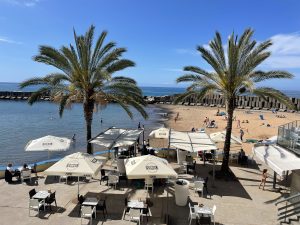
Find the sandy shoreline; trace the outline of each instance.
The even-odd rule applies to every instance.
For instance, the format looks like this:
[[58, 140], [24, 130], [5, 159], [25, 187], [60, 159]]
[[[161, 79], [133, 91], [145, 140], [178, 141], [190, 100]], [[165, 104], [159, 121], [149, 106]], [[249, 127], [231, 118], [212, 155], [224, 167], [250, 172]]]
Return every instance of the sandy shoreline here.
[[[270, 111], [252, 111], [249, 115], [246, 110], [236, 109], [234, 114], [237, 120], [233, 122], [233, 134], [239, 137], [240, 135], [240, 128], [237, 127], [237, 121], [240, 120], [240, 124], [245, 133], [244, 137], [244, 141], [247, 139], [265, 139], [277, 135], [278, 130], [278, 126], [297, 120], [300, 120], [300, 114], [296, 113], [279, 112], [274, 114]], [[180, 131], [190, 131], [193, 127], [198, 129], [204, 127], [205, 127], [203, 122], [206, 116], [211, 120], [215, 120], [219, 128], [206, 128], [206, 132], [209, 133], [226, 130], [225, 129], [227, 121], [224, 118], [224, 116], [216, 116], [217, 108], [215, 107], [211, 108], [209, 107], [193, 106], [171, 105], [157, 105], [161, 108], [169, 113], [169, 120], [164, 122], [167, 127]], [[253, 144], [249, 143], [243, 143], [242, 147], [248, 155], [252, 155], [252, 150]], [[151, 144], [156, 146], [163, 145], [166, 147], [166, 141], [162, 140], [152, 140]], [[232, 146], [232, 149], [237, 151], [241, 148], [237, 146]], [[179, 119], [175, 122], [174, 118], [175, 118], [177, 113], [179, 113]], [[275, 115], [285, 115], [285, 118], [279, 118]], [[225, 111], [225, 108], [220, 108], [220, 112]], [[264, 120], [260, 119], [259, 115], [263, 115]], [[242, 122], [248, 119], [249, 123], [244, 123]], [[222, 148], [222, 143], [217, 147]], [[268, 124], [272, 125], [269, 127], [265, 126]]]

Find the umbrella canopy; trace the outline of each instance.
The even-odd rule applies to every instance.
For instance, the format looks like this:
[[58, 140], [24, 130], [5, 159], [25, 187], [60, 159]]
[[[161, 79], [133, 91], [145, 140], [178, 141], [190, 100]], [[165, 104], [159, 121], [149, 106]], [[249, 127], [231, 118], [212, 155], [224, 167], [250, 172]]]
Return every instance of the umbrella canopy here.
[[25, 151], [65, 151], [69, 149], [70, 148], [71, 140], [67, 138], [48, 135], [37, 139], [32, 140], [28, 142], [25, 148]]
[[158, 178], [162, 178], [177, 177], [177, 174], [167, 161], [161, 158], [154, 156], [150, 155], [147, 155], [143, 156], [135, 157], [125, 160], [125, 164], [126, 174], [129, 180], [130, 179], [137, 179]]
[[[215, 142], [225, 142], [226, 131], [222, 131], [220, 132], [211, 133], [210, 135], [210, 138]], [[231, 135], [231, 144], [242, 144], [242, 141], [237, 137], [232, 134]]]
[[158, 138], [164, 139], [168, 139], [169, 137], [169, 129], [167, 128], [161, 128], [151, 131], [151, 134], [150, 132], [149, 137]]
[[113, 127], [99, 134], [95, 137], [90, 140], [89, 142], [95, 144], [109, 148], [115, 147], [128, 146], [132, 145], [136, 142], [139, 137], [139, 135], [144, 131], [141, 129], [125, 129], [115, 128]]
[[43, 172], [47, 175], [66, 176], [68, 176], [89, 177], [97, 175], [101, 168], [104, 163], [104, 159], [99, 159], [95, 156], [85, 153], [81, 152], [77, 152], [67, 156], [57, 162], [46, 170]]
[[296, 156], [296, 155], [281, 147], [277, 145], [266, 145], [268, 146], [263, 145], [263, 146], [254, 147], [253, 150], [255, 156], [267, 165], [274, 171], [281, 176], [284, 177], [287, 171], [299, 170], [300, 168], [300, 158]]
[[170, 147], [174, 147], [183, 150], [191, 152], [195, 152], [211, 150], [216, 150], [218, 149], [215, 144], [206, 133], [200, 132], [183, 132], [175, 131], [171, 130], [170, 138], [169, 143]]

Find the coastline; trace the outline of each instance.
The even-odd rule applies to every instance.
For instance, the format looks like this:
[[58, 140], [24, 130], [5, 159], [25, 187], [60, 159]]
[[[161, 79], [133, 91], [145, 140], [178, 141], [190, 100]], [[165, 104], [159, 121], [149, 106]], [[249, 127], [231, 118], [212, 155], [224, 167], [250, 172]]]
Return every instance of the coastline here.
[[[258, 110], [253, 110], [249, 113], [245, 113], [250, 110], [240, 109], [236, 109], [234, 114], [236, 117], [236, 121], [233, 122], [233, 134], [238, 137], [240, 136], [240, 128], [237, 127], [237, 119], [240, 120], [241, 128], [245, 131], [244, 140], [241, 146], [237, 145], [231, 145], [231, 151], [239, 151], [242, 147], [248, 156], [252, 156], [252, 151], [253, 143], [245, 143], [245, 139], [258, 139], [256, 140], [266, 139], [277, 135], [278, 130], [278, 126], [297, 120], [300, 120], [300, 114], [296, 113], [282, 112], [278, 112], [278, 114], [274, 114], [270, 111]], [[165, 126], [172, 129], [180, 131], [190, 131], [193, 127], [197, 129], [203, 128], [203, 122], [206, 116], [211, 120], [215, 120], [219, 128], [205, 128], [205, 130], [208, 134], [220, 131], [224, 131], [226, 126], [226, 121], [223, 116], [217, 116], [215, 115], [218, 109], [215, 107], [194, 106], [174, 105], [159, 105], [159, 107], [168, 113], [168, 121], [165, 122]], [[174, 118], [177, 113], [179, 113], [179, 118], [175, 123]], [[221, 150], [223, 147], [223, 143], [218, 143], [217, 145]], [[286, 118], [279, 118], [275, 115], [284, 115]], [[220, 112], [225, 111], [225, 108], [220, 108]], [[260, 115], [263, 115], [264, 120], [260, 120]], [[244, 123], [242, 122], [248, 120], [250, 123]], [[266, 126], [270, 123], [270, 127]]]

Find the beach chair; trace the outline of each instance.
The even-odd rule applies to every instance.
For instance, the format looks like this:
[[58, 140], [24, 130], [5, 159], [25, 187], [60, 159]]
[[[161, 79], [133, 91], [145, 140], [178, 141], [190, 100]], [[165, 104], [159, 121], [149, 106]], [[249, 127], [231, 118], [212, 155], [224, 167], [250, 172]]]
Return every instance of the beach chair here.
[[122, 220], [124, 220], [126, 215], [129, 213], [130, 209], [128, 206], [128, 199], [126, 198], [124, 199], [125, 207], [123, 213]]
[[141, 220], [140, 217], [141, 219], [141, 214], [140, 209], [130, 209], [129, 213], [130, 221], [137, 222], [138, 222], [139, 225], [141, 224]]
[[214, 205], [212, 209], [212, 211], [211, 218], [214, 224], [215, 225], [215, 217], [216, 205]]
[[195, 181], [194, 184], [194, 191], [196, 196], [196, 193], [201, 192], [201, 196], [203, 197], [203, 189], [204, 185], [202, 181]]
[[145, 216], [147, 221], [148, 221], [148, 217], [151, 217], [152, 215], [151, 211], [148, 204], [147, 203], [147, 207], [142, 209], [141, 212], [142, 221], [143, 221], [143, 217]]
[[45, 199], [45, 204], [50, 207], [50, 210], [53, 210], [51, 208], [51, 204], [54, 202], [57, 209], [57, 204], [55, 194], [56, 196], [56, 192], [54, 192], [50, 194], [50, 196]]
[[154, 188], [153, 183], [153, 179], [145, 179], [145, 190], [146, 188], [147, 192], [150, 187], [152, 189], [152, 193], [153, 195], [153, 190]]
[[34, 188], [30, 190], [29, 193], [29, 197], [31, 200], [33, 196], [37, 193], [35, 189], [36, 188]]
[[21, 180], [23, 184], [24, 180], [30, 180], [30, 184], [31, 182], [31, 170], [22, 170], [21, 173]]
[[44, 200], [39, 201], [38, 199], [29, 199], [29, 216], [31, 216], [30, 211], [33, 210], [38, 212], [38, 216], [39, 216], [40, 208], [43, 207], [44, 207], [44, 211], [45, 209], [45, 204]]
[[101, 169], [101, 175], [100, 180], [100, 184], [101, 186], [101, 182], [104, 181], [108, 181], [108, 176], [106, 176], [105, 171], [104, 169]]
[[101, 211], [102, 211], [104, 218], [107, 213], [106, 202], [105, 200], [104, 200], [100, 200], [96, 206], [96, 212]]
[[108, 178], [108, 185], [110, 185], [114, 186], [114, 189], [116, 189], [116, 187], [119, 181], [119, 177], [116, 175], [109, 175]]
[[188, 221], [189, 219], [189, 225], [191, 225], [192, 220], [197, 220], [198, 216], [196, 212], [195, 213], [195, 209], [189, 202], [189, 209], [190, 211]]
[[81, 223], [82, 225], [82, 220], [83, 218], [87, 218], [90, 219], [90, 224], [92, 225], [93, 214], [95, 213], [95, 218], [96, 218], [96, 214], [95, 212], [96, 208], [97, 207], [93, 207], [93, 208], [90, 206], [82, 206], [81, 209]]

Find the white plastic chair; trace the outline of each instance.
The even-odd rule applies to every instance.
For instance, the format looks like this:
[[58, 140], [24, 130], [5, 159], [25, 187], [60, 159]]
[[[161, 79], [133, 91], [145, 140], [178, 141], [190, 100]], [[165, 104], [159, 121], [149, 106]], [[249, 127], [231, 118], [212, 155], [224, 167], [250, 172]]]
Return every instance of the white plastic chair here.
[[191, 223], [193, 219], [197, 219], [198, 217], [197, 212], [196, 214], [195, 209], [189, 202], [189, 207], [190, 211], [188, 221], [189, 219], [189, 225], [191, 225]]
[[21, 180], [23, 184], [24, 181], [25, 180], [29, 179], [31, 183], [31, 170], [22, 170], [21, 173]]
[[148, 222], [148, 217], [152, 217], [152, 214], [150, 208], [147, 206], [146, 210], [144, 209], [141, 210], [141, 218], [143, 222], [143, 217], [146, 217]]
[[66, 185], [67, 183], [68, 176], [64, 175], [63, 175], [61, 176], [60, 177], [59, 181], [61, 184], [62, 180], [65, 180]]
[[90, 220], [90, 224], [92, 224], [93, 214], [94, 213], [95, 213], [95, 217], [96, 219], [96, 214], [95, 212], [96, 208], [97, 207], [93, 207], [93, 208], [90, 206], [82, 206], [81, 209], [81, 225], [82, 223], [82, 218], [89, 218]]
[[211, 219], [213, 220], [214, 225], [215, 225], [215, 217], [216, 205], [214, 205], [212, 209]]
[[40, 201], [37, 199], [29, 199], [29, 217], [30, 215], [30, 210], [33, 210], [38, 211], [38, 217], [39, 215], [40, 207], [42, 207], [43, 205], [45, 211], [45, 204], [44, 200]]
[[204, 185], [203, 182], [199, 181], [195, 181], [194, 184], [194, 190], [195, 194], [200, 191], [201, 193], [202, 198], [203, 196], [203, 189]]
[[148, 192], [149, 188], [153, 189], [152, 190], [152, 194], [153, 194], [153, 190], [154, 188], [153, 183], [153, 179], [145, 179], [145, 190], [146, 188]]
[[108, 175], [108, 185], [113, 185], [114, 187], [115, 190], [116, 188], [116, 186], [119, 181], [119, 177], [116, 175]]
[[130, 209], [129, 213], [130, 221], [136, 222], [134, 221], [138, 222], [139, 225], [140, 225], [141, 221], [140, 219], [141, 215], [140, 209]]

